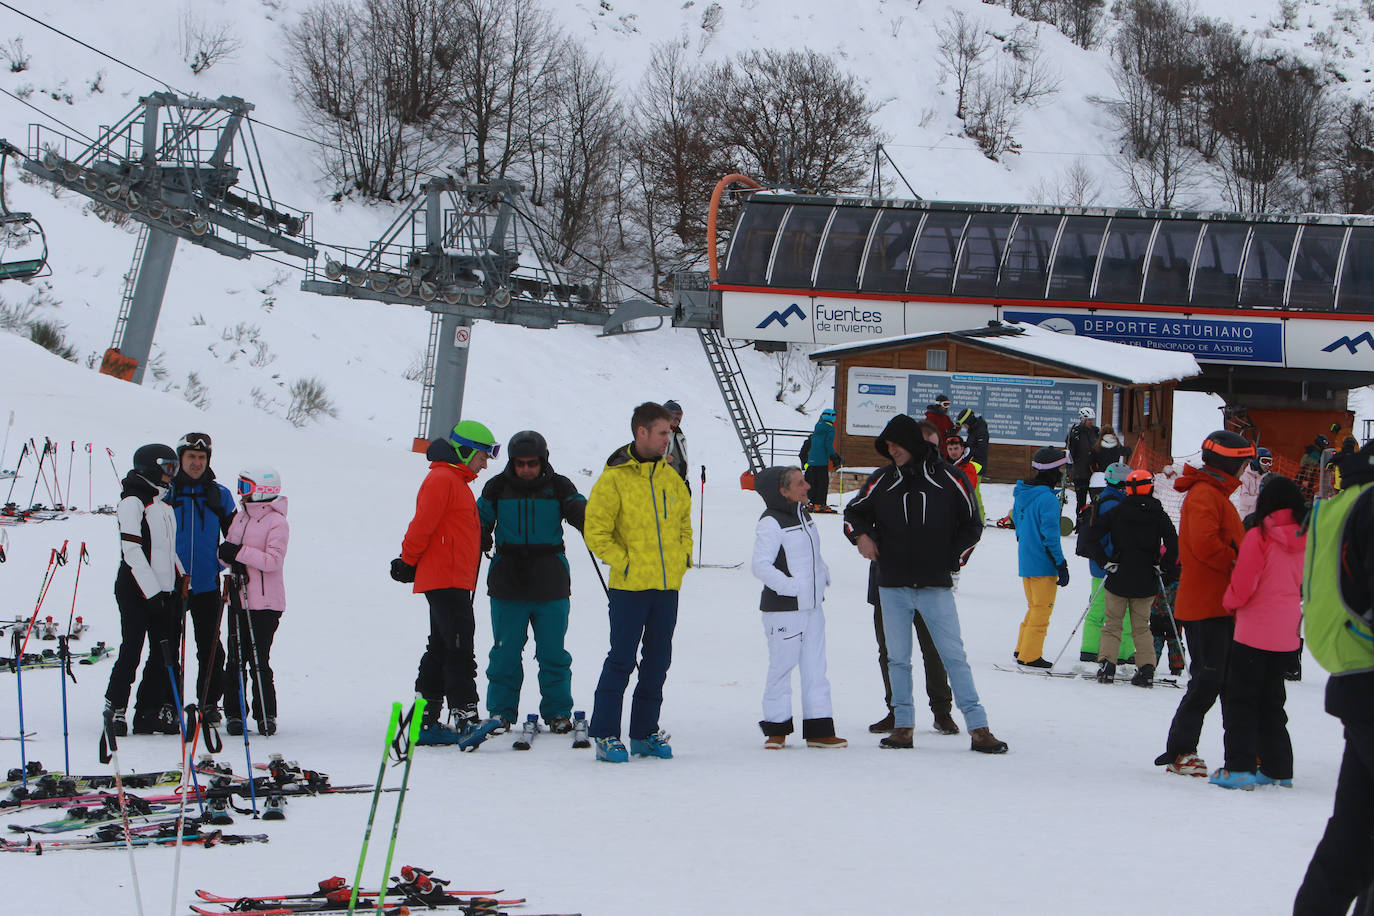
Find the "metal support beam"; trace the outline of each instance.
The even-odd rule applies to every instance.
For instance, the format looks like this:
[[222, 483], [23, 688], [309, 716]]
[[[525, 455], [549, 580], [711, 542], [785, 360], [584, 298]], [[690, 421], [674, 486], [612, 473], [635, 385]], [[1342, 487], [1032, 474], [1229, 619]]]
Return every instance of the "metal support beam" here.
[[467, 340], [457, 342], [458, 333], [460, 329], [471, 335], [472, 319], [453, 314], [443, 314], [435, 356], [433, 397], [429, 418], [428, 438], [432, 439], [447, 436], [453, 426], [461, 417], [470, 345]]
[[171, 269], [178, 238], [174, 235], [150, 228], [138, 274], [132, 302], [122, 339], [117, 344], [120, 353], [138, 362], [131, 379], [136, 385], [142, 383]]

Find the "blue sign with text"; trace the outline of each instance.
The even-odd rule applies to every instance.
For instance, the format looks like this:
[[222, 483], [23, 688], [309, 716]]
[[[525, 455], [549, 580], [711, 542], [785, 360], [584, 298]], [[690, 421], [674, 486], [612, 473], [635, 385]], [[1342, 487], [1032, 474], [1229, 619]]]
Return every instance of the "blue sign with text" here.
[[1074, 312], [1058, 313], [1004, 309], [1003, 319], [1034, 324], [1061, 333], [1071, 333], [1134, 346], [1191, 353], [1200, 361], [1219, 361], [1283, 363], [1283, 338], [1281, 321], [1243, 321], [1142, 315], [1118, 316]]

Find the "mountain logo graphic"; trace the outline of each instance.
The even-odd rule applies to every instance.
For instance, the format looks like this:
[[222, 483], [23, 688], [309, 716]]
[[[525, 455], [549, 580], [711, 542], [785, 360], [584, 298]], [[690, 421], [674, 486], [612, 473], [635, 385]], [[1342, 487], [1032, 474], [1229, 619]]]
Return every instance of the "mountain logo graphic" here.
[[767, 327], [775, 321], [785, 329], [788, 325], [788, 319], [793, 316], [804, 320], [807, 314], [794, 302], [785, 310], [781, 312], [775, 310], [768, 315], [765, 319], [756, 326], [759, 330]]
[[1351, 355], [1357, 354], [1358, 347], [1361, 343], [1368, 345], [1370, 349], [1374, 351], [1374, 338], [1368, 330], [1352, 339], [1348, 336], [1341, 337], [1323, 348], [1323, 352], [1333, 352], [1342, 347], [1346, 348]]

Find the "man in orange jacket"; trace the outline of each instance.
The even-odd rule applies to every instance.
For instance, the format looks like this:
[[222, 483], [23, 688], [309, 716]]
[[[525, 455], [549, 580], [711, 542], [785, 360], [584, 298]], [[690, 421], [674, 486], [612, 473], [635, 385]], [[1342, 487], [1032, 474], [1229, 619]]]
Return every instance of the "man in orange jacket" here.
[[1154, 762], [1176, 774], [1207, 777], [1206, 763], [1196, 754], [1204, 718], [1220, 695], [1225, 678], [1226, 664], [1234, 629], [1234, 616], [1221, 604], [1245, 533], [1242, 522], [1229, 496], [1241, 484], [1237, 476], [1244, 463], [1255, 456], [1255, 446], [1236, 432], [1221, 429], [1210, 434], [1202, 445], [1203, 468], [1187, 466], [1174, 483], [1175, 489], [1186, 494], [1181, 511], [1179, 534], [1180, 577], [1174, 611], [1191, 655], [1188, 686], [1172, 720], [1164, 752]]
[[[490, 730], [479, 726], [474, 645], [475, 624], [473, 602], [480, 560], [480, 518], [470, 484], [500, 450], [490, 429], [475, 421], [465, 420], [455, 425], [448, 438], [433, 439], [425, 455], [431, 466], [417, 494], [415, 515], [404, 536], [400, 556], [391, 563], [391, 577], [401, 582], [413, 582], [413, 593], [423, 593], [429, 605], [430, 635], [416, 675], [415, 690], [426, 702], [418, 744], [478, 745]], [[451, 723], [447, 726], [438, 721], [445, 699], [449, 707]]]

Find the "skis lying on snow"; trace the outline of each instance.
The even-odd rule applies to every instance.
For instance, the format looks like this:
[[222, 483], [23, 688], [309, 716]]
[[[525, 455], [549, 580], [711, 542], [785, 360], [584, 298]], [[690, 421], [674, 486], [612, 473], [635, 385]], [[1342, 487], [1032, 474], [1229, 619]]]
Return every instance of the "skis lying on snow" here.
[[[20, 800], [68, 799], [89, 793], [93, 790], [112, 789], [116, 787], [114, 774], [74, 775], [60, 775], [45, 771], [40, 763], [31, 762], [28, 767], [28, 780], [31, 784], [26, 792], [18, 788], [24, 780], [24, 774], [17, 767], [8, 772], [6, 781], [0, 783], [0, 789], [11, 789], [12, 800], [0, 802], [0, 807], [11, 805]], [[181, 784], [182, 774], [180, 770], [167, 770], [125, 774], [121, 777], [125, 788], [149, 788], [163, 786], [177, 786]]]
[[[993, 667], [997, 670], [1029, 675], [1035, 675], [1056, 678], [1096, 680], [1096, 672], [1086, 673], [1053, 671], [1049, 669], [1020, 666], [1012, 667], [994, 663]], [[1157, 686], [1164, 686], [1182, 689], [1176, 677], [1156, 677], [1153, 682]], [[1130, 677], [1116, 676], [1114, 683], [1130, 683]]]
[[[254, 902], [271, 903], [287, 901], [326, 899], [335, 895], [342, 890], [344, 899], [348, 899], [350, 889], [343, 877], [335, 876], [319, 882], [315, 891], [282, 894], [260, 895], [249, 897], [227, 897], [204, 890], [195, 890], [197, 897], [206, 902], [233, 904], [245, 900]], [[464, 897], [489, 897], [502, 893], [502, 890], [451, 890], [447, 888], [450, 880], [433, 878], [432, 871], [408, 865], [402, 867], [400, 877], [393, 879], [397, 884], [387, 892], [388, 896], [404, 892], [421, 891], [426, 887], [426, 883], [420, 880], [421, 876], [428, 879], [428, 885], [435, 886], [448, 895]], [[376, 898], [377, 890], [360, 890], [359, 897]]]
[[[23, 670], [58, 668], [64, 667], [64, 662], [56, 649], [46, 649], [39, 653], [24, 653], [22, 664]], [[71, 653], [71, 659], [82, 665], [91, 665], [112, 654], [112, 651], [102, 640], [89, 650], [77, 653]], [[0, 671], [14, 671], [14, 659], [10, 657], [0, 657]]]
[[134, 846], [173, 845], [178, 843], [206, 847], [269, 842], [265, 834], [242, 835], [225, 834], [217, 830], [203, 832], [188, 822], [188, 830], [178, 839], [175, 823], [170, 824], [170, 830], [163, 829], [154, 835], [135, 835], [125, 838], [122, 825], [107, 825], [110, 829], [97, 832], [96, 836], [86, 839], [50, 841], [34, 841], [30, 838], [23, 841], [16, 841], [0, 838], [0, 852], [30, 853], [40, 855], [48, 851], [84, 849], [118, 849], [130, 845]]

